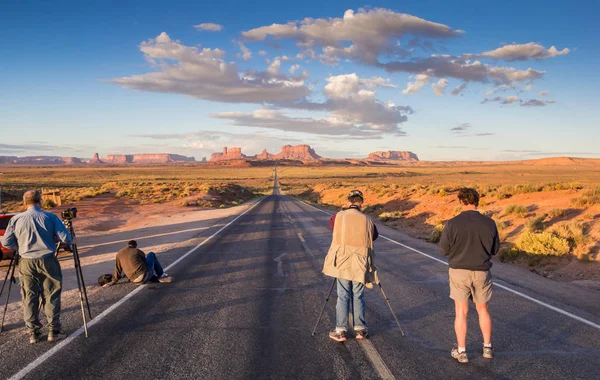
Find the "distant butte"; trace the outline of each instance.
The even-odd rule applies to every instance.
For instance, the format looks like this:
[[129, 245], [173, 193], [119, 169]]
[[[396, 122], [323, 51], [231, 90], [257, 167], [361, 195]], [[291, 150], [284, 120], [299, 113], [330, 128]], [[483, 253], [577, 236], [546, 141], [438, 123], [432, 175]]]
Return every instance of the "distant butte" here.
[[374, 152], [369, 154], [367, 160], [372, 161], [420, 161], [417, 155], [411, 152], [407, 151], [380, 151]]
[[247, 159], [250, 160], [290, 160], [309, 161], [322, 159], [309, 145], [303, 144], [295, 146], [287, 145], [283, 146], [280, 153], [274, 154], [269, 153], [266, 149], [261, 153], [255, 156], [247, 156], [242, 153], [240, 148], [235, 147], [231, 148], [223, 147], [223, 153], [215, 153], [211, 154], [210, 161], [221, 161]]

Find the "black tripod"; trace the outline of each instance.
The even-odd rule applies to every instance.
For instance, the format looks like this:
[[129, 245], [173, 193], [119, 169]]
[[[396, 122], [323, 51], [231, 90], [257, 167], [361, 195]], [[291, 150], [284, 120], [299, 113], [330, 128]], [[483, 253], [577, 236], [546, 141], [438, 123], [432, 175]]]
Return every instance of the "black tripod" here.
[[[311, 335], [315, 336], [319, 323], [325, 310], [327, 304], [329, 300], [334, 287], [338, 279], [334, 278], [328, 294], [322, 309]], [[390, 301], [386, 295], [381, 285], [381, 282], [378, 282], [379, 287], [384, 298], [391, 312], [400, 331], [402, 336], [406, 336], [391, 306]]]
[[[80, 304], [84, 326], [85, 336], [88, 337], [87, 322], [85, 311], [84, 302], [88, 312], [89, 319], [92, 319], [91, 311], [87, 295], [87, 292], [81, 267], [77, 244], [73, 243], [70, 248], [65, 248], [65, 251], [70, 251], [73, 253], [73, 257], [75, 269], [80, 300]], [[72, 219], [63, 219], [63, 223], [69, 231], [74, 241], [75, 241], [75, 233], [72, 224]], [[60, 242], [57, 246], [56, 255], [58, 255], [61, 245]]]
[[2, 319], [0, 326], [0, 333], [4, 326], [5, 318], [9, 302], [12, 284], [16, 282], [14, 275], [15, 269], [17, 267], [18, 259], [18, 254], [15, 252], [13, 257], [10, 260], [9, 266], [8, 266], [3, 284], [0, 290], [0, 298], [4, 290], [7, 282], [9, 282], [8, 290], [6, 298], [6, 302], [4, 308]]

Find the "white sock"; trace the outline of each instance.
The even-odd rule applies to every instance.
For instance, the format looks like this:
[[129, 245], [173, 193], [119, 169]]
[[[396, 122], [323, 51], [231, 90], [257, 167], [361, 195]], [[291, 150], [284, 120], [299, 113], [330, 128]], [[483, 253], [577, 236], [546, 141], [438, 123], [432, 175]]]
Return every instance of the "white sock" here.
[[488, 348], [492, 348], [492, 344], [490, 343], [488, 344], [484, 344], [484, 347]]
[[466, 347], [458, 347], [458, 352], [461, 353], [466, 352]]

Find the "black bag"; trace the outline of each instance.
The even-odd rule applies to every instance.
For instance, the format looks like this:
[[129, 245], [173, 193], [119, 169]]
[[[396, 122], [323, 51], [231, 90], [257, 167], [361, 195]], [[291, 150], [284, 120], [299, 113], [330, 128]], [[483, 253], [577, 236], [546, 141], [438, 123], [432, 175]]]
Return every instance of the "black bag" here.
[[102, 286], [108, 283], [112, 282], [113, 276], [110, 274], [103, 274], [105, 275], [101, 275], [98, 279], [98, 283], [101, 287]]

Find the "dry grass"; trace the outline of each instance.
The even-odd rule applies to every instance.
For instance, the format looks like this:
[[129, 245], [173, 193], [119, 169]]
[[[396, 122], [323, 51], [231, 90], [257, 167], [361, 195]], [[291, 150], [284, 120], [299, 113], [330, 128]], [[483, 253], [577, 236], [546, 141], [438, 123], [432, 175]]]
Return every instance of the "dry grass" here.
[[[197, 165], [173, 166], [76, 168], [60, 167], [39, 168], [23, 167], [2, 167], [3, 193], [8, 193], [12, 197], [2, 206], [9, 211], [22, 211], [20, 200], [25, 190], [45, 188], [59, 188], [63, 204], [71, 204], [86, 198], [95, 197], [102, 194], [110, 193], [116, 196], [131, 199], [141, 203], [162, 203], [181, 199], [180, 204], [194, 204], [185, 198], [196, 196], [198, 198], [208, 194], [224, 195], [226, 205], [233, 205], [241, 203], [258, 194], [268, 193], [272, 187], [272, 168], [261, 168], [209, 167]], [[214, 202], [198, 199], [195, 204], [202, 207], [216, 206]], [[52, 208], [52, 204], [46, 202], [46, 208]], [[235, 186], [241, 187], [235, 191]]]

